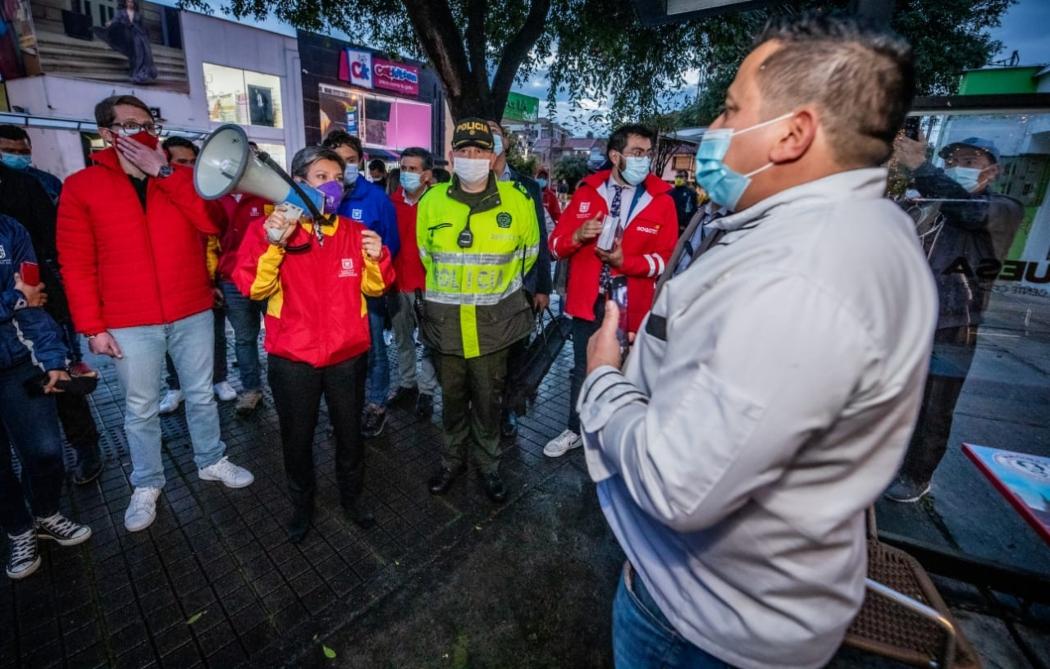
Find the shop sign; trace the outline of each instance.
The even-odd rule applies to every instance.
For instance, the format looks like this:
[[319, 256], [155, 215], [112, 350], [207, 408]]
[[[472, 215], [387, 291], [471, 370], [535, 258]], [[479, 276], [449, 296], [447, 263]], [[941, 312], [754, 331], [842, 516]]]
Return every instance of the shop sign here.
[[390, 61], [384, 59], [374, 58], [373, 63], [373, 79], [375, 88], [394, 91], [405, 95], [418, 96], [419, 92], [419, 68], [414, 66]]
[[372, 54], [368, 52], [346, 49], [340, 55], [339, 78], [354, 85], [369, 89], [373, 89], [373, 69]]

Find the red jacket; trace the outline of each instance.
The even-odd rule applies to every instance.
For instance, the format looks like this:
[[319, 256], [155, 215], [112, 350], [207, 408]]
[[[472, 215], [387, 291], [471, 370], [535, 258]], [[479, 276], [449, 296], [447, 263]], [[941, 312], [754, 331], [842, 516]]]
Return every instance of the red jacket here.
[[290, 248], [309, 243], [309, 250], [290, 253], [269, 243], [263, 225], [250, 225], [240, 248], [234, 282], [242, 293], [255, 300], [267, 300], [265, 349], [270, 354], [319, 367], [334, 365], [362, 354], [370, 348], [370, 335], [367, 306], [362, 294], [378, 298], [394, 281], [394, 273], [388, 249], [384, 246], [378, 262], [367, 258], [362, 248], [362, 224], [340, 216], [334, 226], [324, 226], [325, 244], [319, 247], [310, 223], [301, 224], [289, 241]]
[[251, 225], [261, 226], [267, 216], [265, 207], [271, 203], [262, 198], [244, 193], [238, 202], [231, 197], [228, 201], [226, 197], [220, 199], [227, 212], [226, 224], [219, 241], [220, 253], [218, 264], [218, 280], [232, 282], [238, 260], [238, 251], [248, 229]]
[[[656, 282], [666, 266], [677, 240], [677, 216], [673, 200], [668, 193], [671, 187], [651, 173], [641, 185], [644, 190], [634, 207], [622, 237], [623, 261], [621, 268], [612, 270], [612, 276], [627, 275], [627, 327], [630, 332], [636, 331], [651, 305]], [[601, 262], [595, 253], [595, 239], [580, 246], [573, 241], [573, 233], [588, 220], [608, 215], [608, 206], [603, 196], [611, 171], [605, 170], [582, 179], [571, 201], [563, 212], [548, 243], [553, 257], [569, 261], [566, 312], [571, 316], [591, 321], [595, 318], [593, 307], [598, 297]], [[631, 201], [626, 197], [621, 206], [630, 209]]]
[[426, 278], [425, 270], [421, 261], [418, 247], [416, 226], [417, 220], [418, 202], [410, 205], [405, 201], [403, 188], [399, 187], [391, 197], [396, 213], [398, 231], [401, 247], [393, 262], [397, 278], [396, 287], [399, 292], [412, 293], [416, 290], [425, 290]]
[[149, 179], [145, 211], [127, 174], [122, 170], [115, 150], [111, 148], [93, 154], [95, 164], [68, 177], [60, 197], [57, 224], [57, 243], [62, 274], [76, 330], [86, 334], [95, 334], [109, 329], [170, 323], [211, 308], [213, 300], [201, 234], [210, 235], [219, 233], [212, 207], [197, 195], [192, 184], [192, 169], [176, 166], [171, 177]]

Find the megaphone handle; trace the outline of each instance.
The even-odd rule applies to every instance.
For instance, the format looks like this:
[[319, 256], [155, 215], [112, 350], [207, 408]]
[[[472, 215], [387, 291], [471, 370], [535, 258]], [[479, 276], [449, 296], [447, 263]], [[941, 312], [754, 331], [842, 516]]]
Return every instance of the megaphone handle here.
[[272, 160], [268, 153], [260, 151], [256, 153], [257, 158], [272, 169], [286, 181], [306, 205], [314, 221], [319, 223], [326, 220], [325, 216], [319, 211], [311, 199], [294, 179], [287, 174], [282, 167]]

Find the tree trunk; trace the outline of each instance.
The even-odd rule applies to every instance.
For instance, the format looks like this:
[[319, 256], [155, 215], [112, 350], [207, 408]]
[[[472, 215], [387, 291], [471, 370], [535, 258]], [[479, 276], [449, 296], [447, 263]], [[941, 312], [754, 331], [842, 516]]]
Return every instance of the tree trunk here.
[[402, 0], [420, 43], [443, 85], [450, 111], [454, 119], [473, 116], [500, 121], [515, 77], [521, 64], [543, 32], [546, 18], [550, 7], [550, 0], [533, 0], [524, 24], [504, 47], [491, 86], [488, 80], [487, 64], [484, 57], [487, 39], [484, 26], [486, 13], [485, 3], [480, 0], [472, 0], [467, 5], [467, 35], [462, 34], [456, 23], [447, 0]]

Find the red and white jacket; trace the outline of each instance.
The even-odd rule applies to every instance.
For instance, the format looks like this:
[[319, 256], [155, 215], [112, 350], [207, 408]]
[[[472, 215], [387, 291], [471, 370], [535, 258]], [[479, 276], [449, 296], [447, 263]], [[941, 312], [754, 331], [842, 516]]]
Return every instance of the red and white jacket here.
[[[627, 330], [635, 332], [651, 306], [656, 282], [665, 269], [677, 239], [677, 215], [673, 200], [669, 194], [670, 186], [651, 173], [638, 187], [644, 189], [631, 211], [622, 235], [623, 262], [620, 268], [612, 268], [612, 276], [627, 276]], [[584, 178], [560, 218], [548, 241], [552, 257], [569, 261], [566, 312], [571, 316], [591, 321], [595, 319], [594, 306], [598, 296], [602, 262], [595, 254], [596, 239], [581, 245], [574, 242], [572, 234], [588, 220], [608, 215], [611, 194], [609, 188], [610, 171], [604, 170]], [[626, 197], [620, 206], [630, 210], [632, 197]]]

